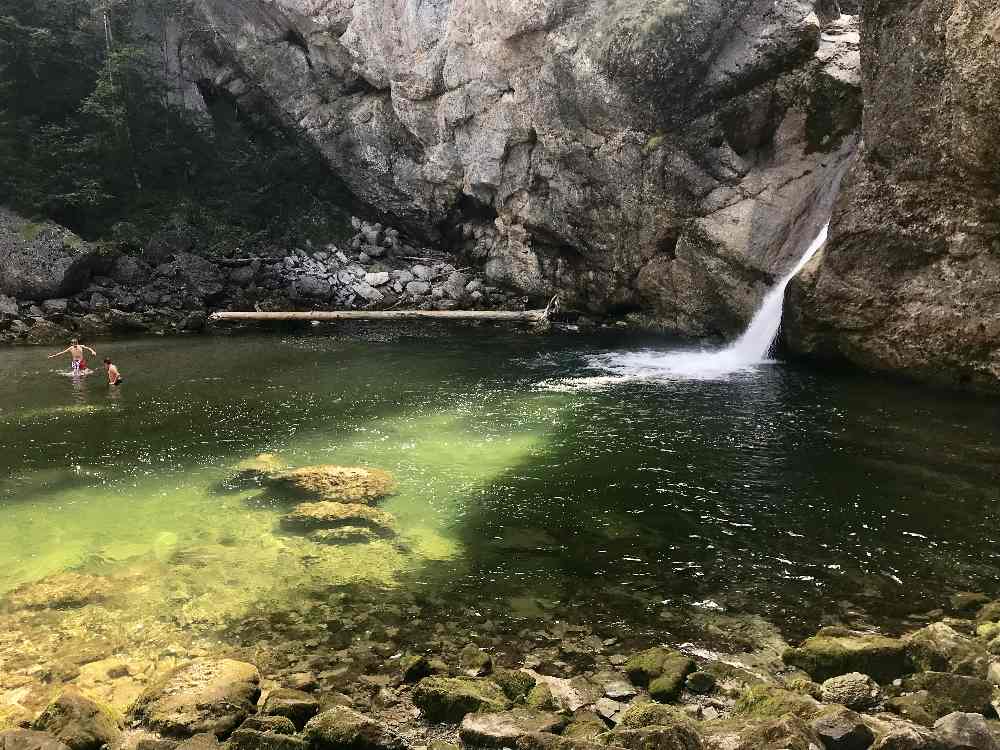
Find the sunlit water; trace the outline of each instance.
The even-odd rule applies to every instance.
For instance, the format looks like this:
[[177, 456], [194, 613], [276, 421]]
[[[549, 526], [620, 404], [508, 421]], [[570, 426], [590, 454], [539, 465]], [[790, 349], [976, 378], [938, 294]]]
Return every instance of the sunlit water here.
[[[763, 616], [791, 637], [827, 621], [887, 626], [939, 606], [957, 589], [1000, 593], [997, 494], [1000, 454], [1000, 408], [994, 403], [865, 377], [831, 374], [775, 363], [704, 379], [608, 378], [604, 368], [617, 351], [669, 351], [670, 345], [621, 338], [533, 337], [489, 329], [437, 329], [425, 336], [371, 327], [335, 336], [330, 328], [304, 334], [97, 342], [99, 355], [113, 354], [127, 382], [113, 391], [98, 374], [77, 381], [60, 375], [39, 349], [5, 349], [0, 368], [0, 595], [69, 570], [108, 576], [120, 594], [113, 607], [125, 646], [161, 628], [164, 643], [188, 633], [212, 632], [226, 642], [260, 636], [306, 601], [329, 603], [331, 592], [346, 585], [368, 587], [387, 603], [398, 593], [421, 603], [426, 628], [446, 615], [501, 628], [539, 620], [585, 621], [608, 634], [698, 638], [692, 612]], [[386, 468], [398, 478], [401, 491], [382, 505], [399, 518], [400, 539], [353, 547], [325, 547], [278, 530], [280, 508], [259, 499], [256, 492], [219, 492], [237, 462], [263, 452], [277, 453], [293, 467], [325, 462]], [[575, 389], [600, 377], [601, 388]]]

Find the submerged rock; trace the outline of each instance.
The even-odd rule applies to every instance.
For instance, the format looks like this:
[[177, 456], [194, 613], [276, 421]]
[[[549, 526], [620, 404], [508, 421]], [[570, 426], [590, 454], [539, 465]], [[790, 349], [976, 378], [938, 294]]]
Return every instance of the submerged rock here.
[[300, 468], [268, 475], [267, 484], [273, 491], [287, 496], [304, 500], [333, 501], [370, 504], [396, 492], [396, 482], [389, 473], [378, 469], [329, 465], [319, 465]]
[[841, 628], [823, 628], [816, 635], [805, 640], [799, 647], [786, 650], [782, 657], [786, 664], [798, 667], [808, 673], [813, 679], [821, 682], [833, 677], [852, 672], [858, 672], [869, 675], [881, 683], [890, 682], [908, 672], [905, 645], [902, 641], [875, 634], [854, 632]]
[[281, 517], [280, 524], [283, 529], [294, 532], [310, 532], [347, 527], [366, 527], [388, 536], [393, 535], [394, 517], [387, 512], [361, 504], [325, 501], [299, 504], [290, 512]]
[[32, 724], [32, 729], [49, 733], [57, 738], [72, 750], [99, 750], [102, 746], [114, 743], [120, 735], [123, 724], [123, 718], [110, 708], [98, 704], [82, 695], [74, 689], [67, 689], [54, 701], [48, 705]]
[[565, 718], [553, 713], [536, 711], [531, 709], [515, 709], [507, 712], [469, 714], [464, 717], [459, 732], [464, 745], [476, 747], [511, 747], [518, 739], [532, 732], [542, 732], [557, 733], [563, 729], [567, 722]]
[[0, 750], [70, 750], [67, 746], [54, 737], [46, 733], [37, 731], [20, 729], [0, 730]]
[[114, 586], [108, 579], [101, 577], [69, 572], [51, 576], [36, 582], [24, 585], [11, 592], [4, 600], [8, 606], [14, 609], [74, 609], [102, 602], [112, 593]]
[[284, 688], [280, 688], [270, 692], [265, 699], [260, 709], [260, 715], [272, 717], [283, 717], [288, 719], [299, 729], [303, 728], [308, 721], [319, 712], [320, 704], [315, 697], [305, 692]]
[[197, 659], [173, 670], [146, 689], [133, 706], [129, 713], [131, 719], [167, 736], [184, 737], [206, 732], [225, 737], [255, 711], [260, 692], [260, 674], [254, 665], [233, 660]]
[[384, 538], [387, 534], [378, 532], [372, 528], [357, 526], [343, 526], [338, 528], [328, 529], [320, 529], [309, 533], [308, 538], [317, 544], [334, 545], [365, 544]]
[[468, 713], [489, 711], [498, 712], [508, 710], [510, 703], [500, 687], [491, 681], [464, 677], [429, 677], [422, 680], [415, 689], [412, 698], [413, 702], [428, 720], [434, 722], [458, 722]]
[[303, 734], [313, 750], [404, 750], [409, 746], [405, 740], [386, 726], [349, 708], [337, 706], [317, 715], [306, 724]]

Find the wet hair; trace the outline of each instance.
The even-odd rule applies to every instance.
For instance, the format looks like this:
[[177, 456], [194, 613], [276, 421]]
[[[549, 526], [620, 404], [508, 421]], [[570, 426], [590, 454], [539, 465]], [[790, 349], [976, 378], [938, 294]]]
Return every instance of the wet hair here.
[[103, 361], [104, 364], [108, 365], [113, 364], [112, 360], [108, 358], [105, 358]]
[[71, 345], [75, 345], [79, 344], [79, 340], [76, 338], [74, 338], [70, 340], [70, 343]]

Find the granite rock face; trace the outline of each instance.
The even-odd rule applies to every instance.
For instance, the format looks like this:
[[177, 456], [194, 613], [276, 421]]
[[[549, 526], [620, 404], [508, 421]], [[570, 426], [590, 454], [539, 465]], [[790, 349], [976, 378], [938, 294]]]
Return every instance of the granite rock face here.
[[149, 20], [150, 42], [169, 53], [164, 66], [176, 100], [207, 121], [210, 102], [225, 99], [245, 113], [299, 132], [360, 199], [404, 228], [484, 262], [489, 281], [540, 299], [559, 291], [570, 306], [596, 311], [642, 309], [660, 326], [692, 335], [729, 334], [742, 327], [775, 275], [788, 269], [832, 200], [828, 186], [851, 152], [860, 116], [858, 34], [854, 19], [801, 0], [613, 0], [277, 0], [196, 0], [191, 19]]
[[865, 2], [861, 13], [862, 59], [864, 97], [863, 148], [846, 181], [834, 215], [829, 244], [788, 290], [787, 340], [794, 350], [819, 358], [845, 360], [869, 369], [900, 372], [919, 380], [996, 390], [1000, 374], [1000, 167], [994, 154], [1000, 131], [995, 105], [1000, 98], [1000, 12], [995, 3], [922, 0], [902, 6], [887, 2]]

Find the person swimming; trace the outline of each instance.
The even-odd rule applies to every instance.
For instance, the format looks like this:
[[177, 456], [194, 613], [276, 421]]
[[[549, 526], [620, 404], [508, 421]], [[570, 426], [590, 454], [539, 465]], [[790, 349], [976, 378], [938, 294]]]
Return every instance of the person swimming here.
[[87, 363], [84, 357], [84, 350], [89, 351], [95, 358], [97, 355], [96, 351], [89, 347], [81, 344], [77, 339], [72, 339], [68, 348], [62, 351], [49, 355], [49, 358], [54, 358], [69, 353], [71, 356], [71, 369], [74, 374], [80, 374], [87, 371]]
[[113, 363], [111, 359], [107, 358], [103, 362], [106, 367], [108, 376], [108, 381], [110, 386], [118, 386], [124, 381], [118, 369]]

